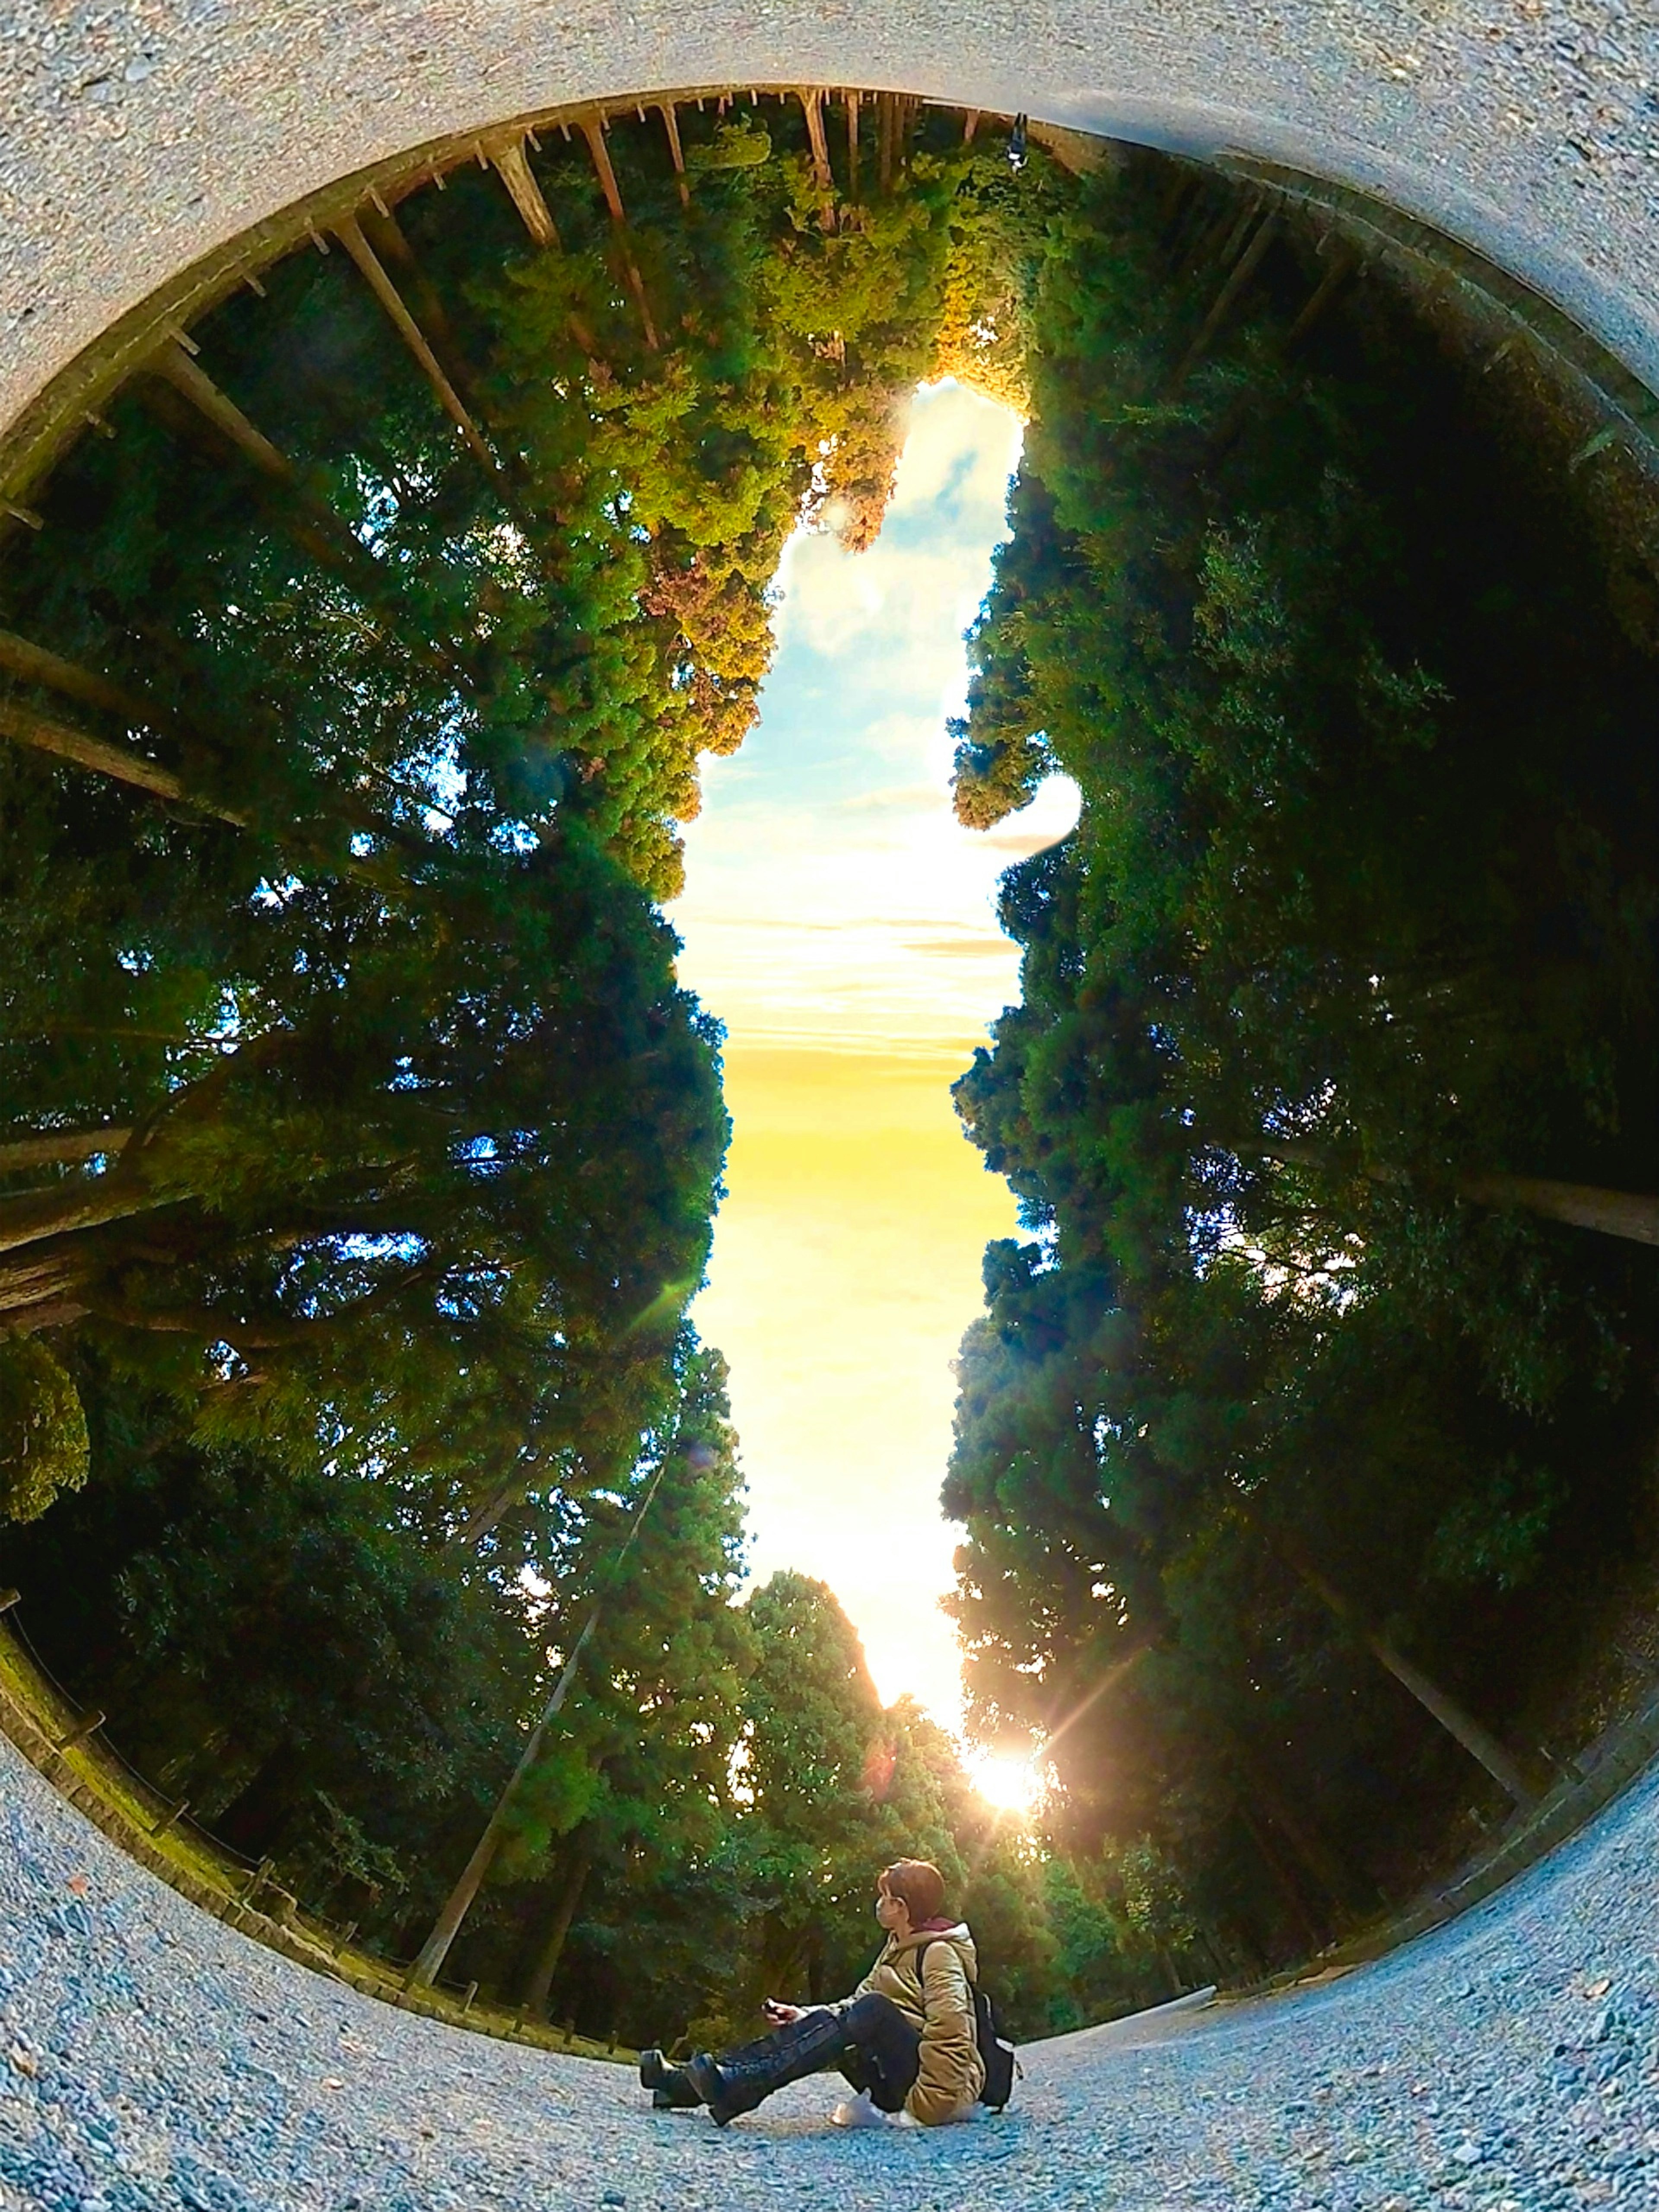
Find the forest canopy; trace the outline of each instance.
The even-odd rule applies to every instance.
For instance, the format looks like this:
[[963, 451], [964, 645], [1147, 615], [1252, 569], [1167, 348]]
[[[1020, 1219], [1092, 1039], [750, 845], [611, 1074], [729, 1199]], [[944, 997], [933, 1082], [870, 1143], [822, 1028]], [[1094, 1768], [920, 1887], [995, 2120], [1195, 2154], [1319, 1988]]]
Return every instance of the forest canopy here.
[[[1350, 251], [1145, 164], [1090, 190], [1042, 267], [1031, 325], [1032, 415], [993, 587], [972, 634], [969, 710], [957, 727], [957, 811], [975, 827], [1000, 821], [1057, 769], [1081, 790], [1077, 831], [1004, 878], [1002, 921], [1023, 949], [1022, 994], [955, 1090], [966, 1131], [1018, 1195], [1025, 1234], [987, 1253], [988, 1313], [965, 1340], [946, 1511], [968, 1525], [955, 1606], [981, 1725], [1037, 1733], [1049, 1745], [1074, 1845], [1146, 1841], [1218, 1948], [1270, 1953], [1327, 1937], [1410, 1888], [1563, 1772], [1619, 1563], [1652, 1555], [1655, 994], [1659, 848], [1650, 747], [1659, 675], [1623, 542], [1586, 501], [1562, 432], [1500, 405], [1475, 346], [1430, 326]], [[1517, 427], [1540, 446], [1518, 466]]]
[[[1656, 818], [1650, 758], [1659, 582], [1593, 499], [1595, 474], [1482, 343], [1279, 202], [1152, 155], [1007, 161], [1006, 131], [896, 97], [679, 104], [505, 146], [359, 207], [149, 357], [50, 477], [0, 581], [0, 1560], [46, 1660], [153, 1781], [301, 1899], [401, 1962], [422, 1942], [492, 1812], [497, 1847], [446, 1972], [526, 2014], [637, 2041], [741, 2033], [763, 1994], [836, 1995], [867, 1960], [872, 1873], [900, 1853], [939, 1862], [1019, 2034], [1075, 2026], [1210, 1979], [1249, 1982], [1387, 1909], [1548, 1786], [1597, 1711], [1596, 1613], [1652, 1589]], [[1082, 793], [1078, 830], [1003, 878], [1022, 991], [954, 1091], [966, 1133], [1018, 1196], [1023, 1231], [986, 1254], [986, 1311], [965, 1339], [945, 1512], [963, 1528], [954, 1612], [977, 1737], [1039, 1747], [1054, 1787], [1033, 1828], [994, 1815], [951, 1738], [908, 1699], [884, 1707], [834, 1593], [799, 1572], [746, 1582], [742, 1474], [723, 1359], [690, 1326], [726, 1158], [719, 1024], [678, 985], [668, 922], [702, 758], [742, 744], [770, 663], [773, 577], [793, 532], [875, 538], [919, 380], [951, 374], [1017, 408], [1028, 430], [955, 738], [959, 819], [993, 830], [1058, 771]]]
[[[700, 757], [742, 742], [771, 655], [771, 581], [791, 532], [820, 527], [858, 550], [878, 531], [916, 382], [951, 368], [1012, 389], [1019, 289], [1065, 173], [1015, 186], [1000, 145], [884, 100], [862, 149], [796, 103], [681, 118], [679, 137], [617, 126], [601, 151], [556, 143], [362, 210], [167, 343], [55, 472], [0, 584], [0, 729], [11, 772], [0, 837], [0, 1271], [4, 1562], [49, 1664], [110, 1710], [125, 1753], [218, 1837], [397, 1958], [422, 1941], [527, 1741], [536, 1752], [504, 1812], [500, 1847], [447, 1971], [517, 2003], [647, 2038], [670, 2020], [738, 2018], [775, 1980], [830, 1990], [863, 1963], [874, 1867], [908, 1849], [930, 1850], [1010, 1926], [1009, 1990], [1029, 2022], [1082, 2016], [1050, 1966], [1042, 1876], [975, 1799], [954, 1744], [914, 1708], [882, 1709], [851, 1626], [823, 1586], [787, 1577], [742, 1599], [742, 1488], [720, 1360], [684, 1318], [702, 1276], [726, 1143], [718, 1027], [678, 985], [660, 901], [677, 890]], [[571, 1667], [557, 1727], [527, 1734]], [[618, 1975], [623, 1930], [653, 1972]]]

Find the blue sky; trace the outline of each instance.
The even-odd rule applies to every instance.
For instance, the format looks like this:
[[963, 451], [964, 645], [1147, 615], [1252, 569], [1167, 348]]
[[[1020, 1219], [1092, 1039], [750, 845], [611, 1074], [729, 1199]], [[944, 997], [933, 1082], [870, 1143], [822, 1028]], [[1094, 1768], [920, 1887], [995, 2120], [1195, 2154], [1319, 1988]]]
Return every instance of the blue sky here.
[[937, 1511], [955, 1390], [949, 1362], [981, 1302], [979, 1262], [986, 1238], [1012, 1231], [1012, 1200], [960, 1134], [947, 1088], [1018, 986], [1018, 957], [994, 919], [1000, 870], [1069, 827], [1075, 800], [1060, 785], [990, 836], [963, 830], [950, 811], [948, 715], [961, 710], [967, 676], [963, 634], [985, 594], [1019, 428], [1007, 412], [949, 384], [918, 395], [895, 495], [878, 544], [856, 557], [821, 535], [793, 540], [781, 571], [776, 656], [757, 727], [737, 756], [705, 763], [703, 813], [687, 830], [687, 889], [672, 914], [685, 940], [681, 975], [728, 1025], [727, 1086], [735, 1135], [709, 1278], [694, 1318], [727, 1356], [750, 1492], [755, 1571], [795, 1565], [830, 1581], [859, 1626], [884, 1696], [911, 1691], [952, 1725], [960, 1713], [954, 1644], [933, 1601], [951, 1583], [953, 1538]]

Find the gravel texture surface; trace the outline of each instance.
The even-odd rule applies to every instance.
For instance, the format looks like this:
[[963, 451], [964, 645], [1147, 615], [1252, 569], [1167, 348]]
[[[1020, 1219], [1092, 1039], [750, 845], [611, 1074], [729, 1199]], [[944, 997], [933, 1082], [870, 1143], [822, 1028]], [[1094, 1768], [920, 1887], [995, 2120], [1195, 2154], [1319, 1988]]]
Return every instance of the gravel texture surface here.
[[723, 2133], [700, 2113], [653, 2115], [627, 2069], [495, 2044], [377, 2004], [227, 1931], [125, 1859], [0, 1740], [0, 2205], [69, 2212], [541, 2212], [616, 2207], [632, 2212], [979, 2212], [1212, 2208], [1212, 2212], [1553, 2212], [1586, 2205], [1659, 2205], [1659, 1870], [1654, 1850], [1657, 1772], [1553, 1859], [1466, 1919], [1343, 1981], [1268, 2003], [1091, 2031], [1027, 2050], [1024, 2080], [1008, 2113], [935, 2132], [896, 2126], [847, 2136], [829, 2126], [830, 2082], [800, 2083]]
[[113, 318], [180, 268], [260, 218], [374, 160], [554, 103], [714, 82], [854, 82], [1198, 148], [1231, 144], [1384, 194], [1529, 277], [1659, 386], [1659, 11], [1647, 0], [0, 0], [0, 425]]

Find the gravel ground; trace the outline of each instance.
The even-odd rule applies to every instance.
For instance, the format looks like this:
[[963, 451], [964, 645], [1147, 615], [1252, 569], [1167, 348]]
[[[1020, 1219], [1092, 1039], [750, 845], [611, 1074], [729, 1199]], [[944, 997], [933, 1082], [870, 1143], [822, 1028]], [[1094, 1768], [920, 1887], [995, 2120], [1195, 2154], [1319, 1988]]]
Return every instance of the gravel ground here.
[[79, 2212], [491, 2212], [499, 2208], [629, 2208], [629, 2212], [767, 2212], [793, 2206], [855, 2212], [976, 2212], [981, 2208], [1316, 2212], [1554, 2212], [1560, 2207], [1659, 2204], [1659, 1871], [1654, 1851], [1657, 1772], [1553, 1859], [1464, 1920], [1341, 1982], [1270, 2003], [1086, 2032], [1027, 2050], [1024, 2079], [1007, 2114], [933, 2133], [899, 2126], [846, 2136], [828, 2126], [829, 2083], [800, 2083], [723, 2133], [700, 2114], [653, 2115], [626, 2069], [503, 2045], [375, 2004], [224, 1929], [123, 1856], [0, 1740], [0, 2205]]
[[1382, 193], [1528, 276], [1659, 385], [1659, 18], [1650, 0], [0, 0], [0, 425], [118, 314], [189, 263], [261, 218], [371, 161], [548, 105], [701, 83], [860, 82], [1198, 148], [1229, 143]]

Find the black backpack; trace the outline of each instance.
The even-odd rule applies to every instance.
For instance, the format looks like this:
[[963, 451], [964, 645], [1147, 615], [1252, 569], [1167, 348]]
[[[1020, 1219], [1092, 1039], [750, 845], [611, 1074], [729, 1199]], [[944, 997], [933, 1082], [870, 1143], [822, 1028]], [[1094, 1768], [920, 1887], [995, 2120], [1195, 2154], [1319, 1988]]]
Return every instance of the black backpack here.
[[[1014, 2045], [1001, 2035], [993, 2000], [976, 1983], [969, 1983], [969, 1993], [975, 2016], [975, 2039], [984, 2070], [984, 2081], [977, 2100], [992, 2110], [1001, 2111], [1012, 2098], [1017, 2069]], [[925, 1994], [924, 1960], [931, 1943], [925, 1943], [916, 1948], [915, 1961], [918, 1981]]]

